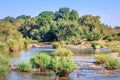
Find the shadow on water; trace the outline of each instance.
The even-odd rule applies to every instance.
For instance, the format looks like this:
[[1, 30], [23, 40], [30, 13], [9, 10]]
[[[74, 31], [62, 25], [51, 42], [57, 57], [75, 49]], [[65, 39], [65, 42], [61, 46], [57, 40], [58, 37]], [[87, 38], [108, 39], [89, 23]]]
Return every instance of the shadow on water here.
[[[93, 71], [89, 70], [78, 70], [81, 72], [79, 73], [86, 74], [85, 76], [77, 76], [77, 74], [76, 70], [72, 72], [69, 76], [69, 78], [61, 78], [55, 77], [57, 76], [53, 73], [45, 75], [44, 74], [40, 75], [40, 74], [38, 75], [37, 73], [37, 75], [33, 73], [26, 73], [14, 71], [11, 71], [9, 75], [8, 75], [6, 80], [115, 80], [119, 80], [120, 77], [117, 76], [120, 76], [120, 75], [116, 75], [112, 77], [117, 77], [112, 79], [111, 78], [111, 76], [108, 76], [97, 74]], [[33, 54], [34, 55], [37, 52], [47, 52], [49, 54], [56, 49], [52, 49], [51, 47], [46, 47], [44, 48], [32, 48], [29, 50], [28, 51], [24, 50], [18, 53], [14, 53], [10, 55], [12, 59], [12, 63], [16, 65], [19, 63], [17, 62], [24, 61], [29, 61], [29, 60]], [[97, 52], [94, 49], [90, 48], [88, 49], [70, 49], [75, 53], [74, 60], [76, 62], [80, 60], [81, 61], [88, 61], [93, 60], [93, 55]], [[109, 52], [110, 50], [106, 48], [103, 48], [98, 51], [102, 52]]]

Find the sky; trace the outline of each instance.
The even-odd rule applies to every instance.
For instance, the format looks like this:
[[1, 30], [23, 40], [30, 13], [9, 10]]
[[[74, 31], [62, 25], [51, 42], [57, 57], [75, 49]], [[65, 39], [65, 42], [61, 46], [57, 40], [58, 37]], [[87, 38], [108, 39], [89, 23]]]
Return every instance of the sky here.
[[85, 15], [90, 14], [94, 16], [96, 16], [96, 15], [101, 17], [101, 22], [105, 24], [109, 25], [113, 27], [116, 26], [120, 26], [120, 0], [0, 0], [0, 19], [2, 19], [8, 16], [15, 17], [22, 15], [29, 15], [33, 17], [37, 16], [38, 15], [43, 11], [52, 11], [54, 12], [59, 10], [59, 8], [66, 7], [70, 7], [68, 8], [73, 9], [77, 11], [78, 11], [79, 15], [80, 16], [81, 16]]

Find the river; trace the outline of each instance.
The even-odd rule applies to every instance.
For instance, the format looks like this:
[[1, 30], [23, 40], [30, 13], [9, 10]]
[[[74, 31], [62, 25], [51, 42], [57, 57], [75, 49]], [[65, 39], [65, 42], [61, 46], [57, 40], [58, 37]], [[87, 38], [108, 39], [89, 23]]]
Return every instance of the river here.
[[[43, 75], [38, 75], [31, 73], [33, 72], [29, 73], [23, 72], [11, 71], [7, 77], [7, 80], [119, 80], [120, 78], [120, 72], [119, 70], [115, 72], [119, 72], [117, 73], [119, 74], [111, 75], [98, 74], [96, 69], [89, 68], [87, 65], [79, 65], [79, 68], [81, 69], [75, 70], [69, 75], [69, 78], [56, 78], [56, 75], [53, 73], [47, 74], [45, 75], [41, 74]], [[106, 53], [110, 51], [110, 50], [106, 48], [101, 48], [103, 49], [100, 49], [96, 51], [93, 49], [70, 49], [74, 52], [75, 56], [74, 54], [73, 59], [76, 64], [80, 63], [87, 64], [85, 63], [90, 64], [91, 64], [95, 62], [94, 58], [93, 57], [96, 52], [104, 52]], [[17, 53], [14, 53], [10, 55], [12, 59], [12, 63], [16, 65], [20, 62], [23, 61], [29, 61], [29, 60], [33, 54], [34, 55], [37, 52], [47, 52], [48, 54], [55, 50], [56, 49], [54, 49], [49, 46], [48, 46], [44, 48], [30, 48], [28, 51], [24, 50], [16, 54]], [[82, 75], [78, 75], [79, 72]]]

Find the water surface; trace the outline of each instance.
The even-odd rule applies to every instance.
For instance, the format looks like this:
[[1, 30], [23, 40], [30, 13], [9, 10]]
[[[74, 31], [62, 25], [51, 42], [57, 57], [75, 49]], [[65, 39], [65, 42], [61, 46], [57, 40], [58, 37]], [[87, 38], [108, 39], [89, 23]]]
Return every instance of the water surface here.
[[[74, 70], [69, 76], [69, 78], [60, 78], [58, 79], [54, 73], [44, 74], [45, 75], [41, 74], [43, 75], [37, 75], [33, 73], [29, 73], [21, 72], [11, 71], [7, 77], [7, 80], [119, 80], [120, 78], [120, 74], [112, 75], [106, 75], [98, 74], [97, 75], [96, 70], [94, 70], [90, 69], [85, 66], [84, 67], [83, 65], [84, 69], [78, 70]], [[108, 48], [104, 48], [100, 49], [97, 51], [91, 48], [89, 49], [71, 49], [75, 54], [73, 58], [73, 59], [75, 63], [80, 62], [93, 63], [94, 61], [93, 57], [96, 52], [104, 52], [106, 53], [110, 51]], [[24, 50], [16, 54], [14, 53], [15, 54], [11, 54], [13, 64], [17, 65], [20, 61], [29, 61], [29, 59], [30, 59], [32, 55], [36, 54], [38, 52], [47, 52], [49, 55], [52, 51], [56, 50], [54, 49], [49, 46], [48, 47], [42, 48], [31, 48], [30, 50], [26, 51]], [[83, 75], [79, 76], [77, 75], [78, 73], [79, 71], [81, 74], [85, 74], [85, 76], [81, 76]], [[120, 72], [119, 70], [118, 72]]]

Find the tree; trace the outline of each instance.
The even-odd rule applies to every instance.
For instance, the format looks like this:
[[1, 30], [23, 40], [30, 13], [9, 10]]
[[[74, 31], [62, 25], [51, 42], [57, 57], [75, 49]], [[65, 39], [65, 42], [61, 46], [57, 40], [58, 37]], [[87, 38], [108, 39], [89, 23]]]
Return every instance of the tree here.
[[78, 20], [79, 16], [78, 12], [74, 10], [73, 9], [70, 13], [69, 19], [73, 21], [74, 20]]
[[70, 9], [66, 7], [62, 8], [61, 7], [57, 13], [56, 11], [56, 18], [54, 19], [59, 20], [59, 19], [68, 20], [69, 19]]

